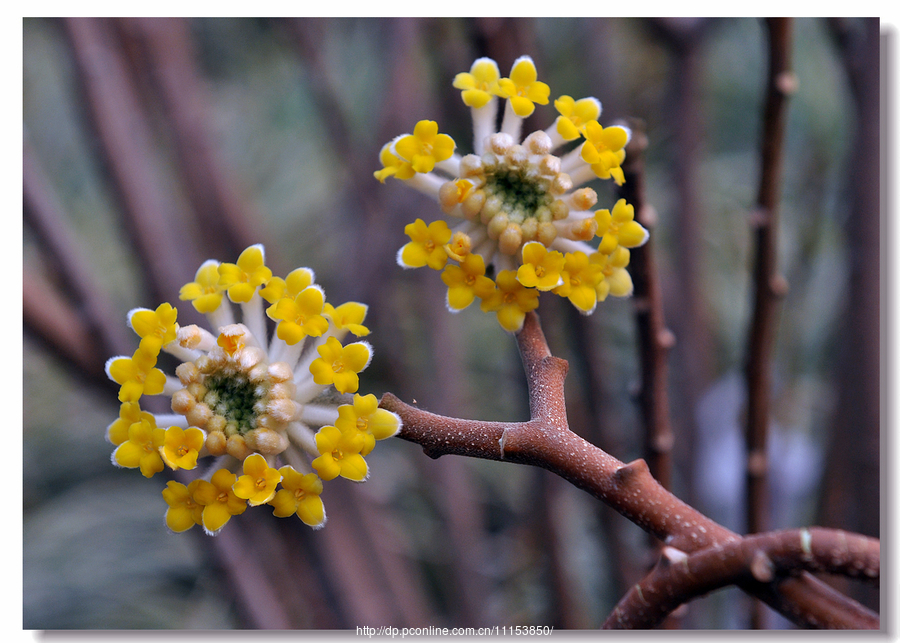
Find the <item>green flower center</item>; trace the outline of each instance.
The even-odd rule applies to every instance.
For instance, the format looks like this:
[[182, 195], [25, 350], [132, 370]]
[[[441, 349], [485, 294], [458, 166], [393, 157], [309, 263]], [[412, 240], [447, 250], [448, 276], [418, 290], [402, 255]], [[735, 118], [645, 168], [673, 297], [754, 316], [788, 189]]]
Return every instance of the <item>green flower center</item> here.
[[226, 435], [238, 434], [243, 435], [256, 428], [259, 415], [260, 402], [264, 403], [270, 385], [265, 382], [252, 383], [243, 374], [230, 374], [214, 373], [206, 377], [205, 384], [207, 391], [202, 401], [206, 403], [215, 414], [223, 417], [226, 421], [225, 430]]
[[[554, 199], [548, 192], [547, 182], [528, 176], [527, 172], [522, 169], [505, 167], [500, 167], [491, 175], [487, 179], [484, 189], [486, 196], [497, 196], [503, 203], [502, 209], [513, 222], [522, 223], [526, 218], [541, 217], [542, 213], [549, 221], [549, 208]], [[542, 206], [547, 209], [546, 213], [539, 211]]]

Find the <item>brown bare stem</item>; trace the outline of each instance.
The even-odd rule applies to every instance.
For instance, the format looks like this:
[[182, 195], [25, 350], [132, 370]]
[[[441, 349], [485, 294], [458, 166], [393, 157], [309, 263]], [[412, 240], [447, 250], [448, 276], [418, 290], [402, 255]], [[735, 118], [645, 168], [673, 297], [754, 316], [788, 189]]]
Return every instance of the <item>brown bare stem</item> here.
[[813, 527], [752, 535], [689, 554], [667, 546], [658, 564], [640, 583], [632, 587], [603, 624], [604, 629], [643, 629], [655, 627], [678, 606], [722, 587], [755, 581], [769, 583], [778, 577], [801, 570], [838, 574], [875, 583], [879, 577], [880, 545], [878, 540], [842, 531]]
[[[783, 145], [787, 116], [787, 97], [794, 90], [795, 80], [790, 69], [791, 21], [787, 18], [770, 18], [765, 21], [768, 43], [769, 60], [760, 157], [761, 174], [756, 206], [750, 223], [756, 226], [755, 253], [753, 279], [754, 296], [752, 318], [749, 330], [746, 369], [747, 403], [747, 422], [745, 436], [747, 455], [746, 519], [748, 532], [760, 532], [768, 529], [769, 503], [767, 448], [771, 387], [771, 359], [774, 349], [778, 300], [786, 293], [787, 283], [777, 270], [778, 209], [783, 158]], [[752, 628], [759, 629], [764, 626], [764, 614], [757, 603], [751, 613]]]
[[203, 229], [205, 250], [212, 256], [234, 257], [248, 246], [260, 241], [260, 227], [263, 220], [240, 191], [240, 182], [224, 164], [214, 148], [209, 125], [209, 107], [190, 36], [190, 24], [185, 18], [127, 18], [117, 21], [125, 35], [138, 41], [143, 55], [137, 58], [153, 79], [172, 134], [171, 138], [179, 168], [193, 212]]
[[783, 156], [783, 144], [787, 113], [787, 98], [795, 84], [790, 65], [791, 19], [768, 19], [766, 23], [769, 39], [769, 68], [762, 137], [760, 186], [753, 221], [756, 228], [755, 263], [753, 276], [754, 290], [753, 314], [749, 334], [746, 373], [748, 394], [746, 442], [748, 463], [747, 478], [747, 531], [752, 532], [764, 531], [767, 527], [768, 486], [767, 481], [767, 441], [771, 383], [770, 362], [774, 347], [777, 305], [787, 288], [784, 279], [777, 271], [778, 207]]
[[189, 219], [164, 188], [154, 143], [154, 135], [147, 120], [133, 80], [129, 75], [113, 33], [105, 19], [71, 18], [64, 22], [91, 123], [96, 131], [99, 144], [129, 225], [133, 243], [148, 279], [149, 299], [153, 301], [168, 301], [176, 297], [185, 280], [184, 276], [193, 274], [200, 262], [196, 247], [182, 228]]
[[56, 355], [80, 374], [89, 373], [93, 382], [102, 385], [110, 382], [103, 373], [104, 355], [96, 344], [87, 324], [77, 313], [76, 309], [67, 301], [39, 274], [26, 270], [23, 275], [23, 318], [24, 328], [43, 342]]
[[[69, 346], [61, 353], [69, 357], [97, 355], [73, 364], [87, 372], [100, 366], [100, 376], [106, 355], [123, 354], [130, 351], [122, 317], [113, 313], [113, 306], [94, 279], [83, 251], [64, 211], [64, 207], [51, 187], [31, 147], [26, 140], [23, 157], [23, 194], [24, 220], [41, 240], [41, 249], [49, 261], [73, 305], [68, 317], [57, 319], [58, 324], [76, 323], [83, 326], [87, 341], [78, 346]], [[40, 301], [44, 297], [34, 297], [25, 292], [26, 303]], [[30, 306], [27, 310], [32, 321], [36, 321], [35, 314], [42, 313]], [[25, 282], [34, 283], [36, 277], [26, 276]], [[51, 345], [57, 345], [58, 341], [52, 340]], [[42, 324], [41, 328], [48, 329], [47, 324]]]
[[[674, 437], [670, 422], [670, 410], [668, 396], [668, 353], [676, 340], [666, 325], [663, 313], [662, 292], [653, 250], [654, 242], [652, 236], [643, 246], [632, 251], [630, 269], [634, 285], [634, 304], [641, 371], [641, 387], [638, 398], [642, 414], [645, 446], [644, 451], [651, 472], [664, 487], [671, 488], [672, 476], [672, 452]], [[633, 138], [628, 146], [626, 159], [622, 166], [627, 180], [618, 192], [635, 208], [636, 219], [649, 229], [653, 227], [655, 217], [645, 199], [643, 151], [648, 144], [640, 123], [632, 123]]]
[[[408, 405], [390, 393], [383, 395], [381, 407], [399, 414], [404, 424], [398, 437], [420, 444], [427, 455], [434, 458], [450, 454], [538, 466], [553, 472], [608, 504], [622, 515], [676, 549], [689, 552], [741, 539], [738, 535], [716, 523], [671, 494], [652, 477], [644, 459], [625, 464], [568, 430], [563, 387], [568, 366], [566, 361], [551, 355], [535, 312], [527, 313], [523, 328], [516, 336], [528, 383], [532, 419], [524, 422], [489, 422], [445, 417]], [[845, 627], [853, 629], [876, 629], [879, 622], [877, 615], [832, 590], [810, 575], [784, 580], [777, 588], [757, 581], [741, 584], [742, 589], [764, 600], [797, 624], [808, 627]]]

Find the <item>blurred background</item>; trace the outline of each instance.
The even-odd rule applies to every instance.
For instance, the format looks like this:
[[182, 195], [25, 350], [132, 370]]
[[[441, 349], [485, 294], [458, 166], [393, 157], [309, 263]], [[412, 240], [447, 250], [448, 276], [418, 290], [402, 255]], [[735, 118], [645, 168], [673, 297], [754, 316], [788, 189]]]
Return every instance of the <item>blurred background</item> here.
[[[326, 486], [327, 527], [317, 532], [259, 509], [233, 519], [216, 539], [196, 530], [173, 536], [163, 524], [165, 478], [112, 467], [104, 429], [118, 414], [117, 387], [103, 375], [107, 357], [133, 352], [138, 340], [124, 323], [128, 309], [178, 303], [180, 323], [197, 321], [193, 309], [177, 301], [177, 292], [207, 257], [230, 262], [249, 244], [263, 243], [275, 275], [311, 266], [332, 302], [365, 301], [375, 355], [360, 392], [392, 393], [432, 411], [466, 418], [526, 420], [526, 390], [514, 339], [475, 306], [453, 316], [444, 308], [445, 287], [432, 271], [402, 271], [394, 261], [408, 221], [437, 218], [437, 205], [395, 181], [375, 181], [380, 146], [422, 119], [436, 120], [464, 154], [472, 149], [469, 114], [450, 82], [479, 56], [494, 57], [504, 75], [518, 55], [531, 54], [553, 98], [595, 96], [605, 105], [601, 124], [625, 117], [640, 118], [648, 135], [646, 196], [659, 218], [652, 232], [667, 324], [678, 341], [670, 353], [671, 424], [675, 434], [673, 492], [733, 531], [744, 532], [743, 374], [751, 306], [752, 231], [750, 217], [759, 183], [759, 149], [766, 66], [765, 25], [755, 19], [174, 19], [24, 19], [24, 34], [24, 481], [24, 628], [317, 628], [531, 625], [595, 629], [655, 558], [644, 532], [582, 492], [541, 469], [448, 456], [435, 461], [404, 440], [383, 441], [370, 457], [371, 479], [361, 486], [340, 479]], [[790, 100], [777, 261], [790, 286], [778, 314], [770, 442], [771, 529], [819, 524], [879, 536], [879, 29], [878, 20], [794, 20], [793, 64], [799, 87]], [[608, 299], [587, 319], [559, 298], [544, 297], [539, 311], [552, 351], [571, 362], [567, 390], [571, 428], [624, 462], [642, 456], [643, 436], [634, 394], [640, 385], [632, 301]], [[746, 628], [748, 598], [728, 589], [696, 602], [680, 615], [683, 628]], [[557, 112], [548, 104], [525, 123], [525, 132], [548, 127]], [[876, 610], [878, 591], [839, 585]], [[617, 197], [599, 183], [600, 207], [611, 207]]]

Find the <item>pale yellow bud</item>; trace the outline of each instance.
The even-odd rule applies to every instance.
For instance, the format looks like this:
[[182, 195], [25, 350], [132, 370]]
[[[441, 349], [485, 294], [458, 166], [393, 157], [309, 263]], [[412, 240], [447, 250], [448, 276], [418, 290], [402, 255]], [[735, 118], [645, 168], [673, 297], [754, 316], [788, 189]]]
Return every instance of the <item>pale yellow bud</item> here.
[[550, 222], [541, 222], [538, 227], [537, 240], [546, 246], [549, 246], [555, 239], [557, 235], [557, 228]]
[[273, 455], [281, 453], [288, 447], [288, 440], [286, 436], [279, 432], [263, 428], [252, 431], [246, 435], [246, 443], [254, 450], [265, 455]]
[[242, 461], [253, 452], [248, 446], [243, 436], [239, 435], [232, 435], [227, 438], [226, 447], [227, 453], [236, 459]]
[[184, 415], [188, 413], [197, 403], [195, 396], [190, 393], [187, 389], [181, 389], [173, 394], [171, 401], [171, 407], [174, 412]]
[[205, 446], [211, 455], [216, 456], [220, 456], [226, 454], [226, 439], [224, 433], [219, 430], [208, 432], [205, 442]]
[[592, 188], [582, 188], [572, 193], [572, 203], [575, 208], [579, 210], [588, 210], [596, 205], [597, 201], [597, 194]]
[[502, 233], [499, 238], [499, 251], [508, 255], [516, 254], [523, 243], [523, 237], [522, 228], [516, 224], [510, 224]]
[[497, 239], [500, 235], [507, 227], [509, 224], [509, 216], [504, 212], [500, 212], [491, 218], [487, 226], [488, 230], [488, 236], [492, 239]]
[[468, 219], [473, 219], [481, 213], [486, 201], [486, 196], [483, 190], [479, 189], [470, 192], [462, 204], [462, 209], [464, 216]]
[[523, 146], [527, 148], [531, 154], [540, 155], [545, 155], [549, 153], [552, 148], [552, 142], [549, 136], [544, 131], [536, 131], [528, 135], [523, 142]]
[[191, 425], [201, 428], [205, 428], [208, 422], [213, 415], [211, 410], [207, 404], [201, 402], [193, 406], [185, 415], [186, 418]]

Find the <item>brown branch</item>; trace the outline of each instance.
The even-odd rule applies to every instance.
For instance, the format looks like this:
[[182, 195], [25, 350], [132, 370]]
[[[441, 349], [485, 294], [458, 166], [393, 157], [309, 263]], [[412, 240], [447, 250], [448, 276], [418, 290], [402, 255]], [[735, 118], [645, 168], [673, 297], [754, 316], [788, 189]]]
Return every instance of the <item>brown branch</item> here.
[[[662, 292], [653, 250], [653, 235], [643, 246], [632, 251], [630, 269], [634, 285], [634, 303], [640, 359], [641, 387], [638, 397], [643, 418], [644, 450], [648, 465], [655, 478], [667, 489], [671, 489], [673, 468], [671, 454], [675, 438], [671, 427], [668, 393], [668, 352], [676, 340], [666, 325], [663, 313]], [[648, 143], [641, 123], [633, 122], [631, 126], [633, 135], [627, 149], [626, 161], [623, 165], [626, 180], [618, 193], [634, 206], [637, 220], [649, 229], [655, 224], [655, 216], [644, 195], [644, 163], [642, 154]]]
[[[789, 18], [770, 18], [765, 21], [768, 44], [769, 63], [761, 142], [761, 174], [756, 207], [751, 223], [756, 226], [755, 264], [753, 277], [754, 301], [748, 340], [746, 371], [747, 401], [747, 423], [745, 437], [747, 455], [746, 520], [748, 533], [760, 532], [768, 529], [769, 515], [768, 460], [767, 448], [771, 387], [771, 361], [774, 350], [778, 300], [786, 294], [787, 282], [777, 271], [777, 249], [778, 215], [783, 157], [783, 145], [787, 116], [787, 97], [797, 84], [790, 68], [791, 22]], [[755, 604], [750, 614], [753, 629], [762, 629], [765, 616], [760, 606]]]
[[761, 148], [761, 177], [753, 223], [756, 227], [753, 314], [749, 334], [746, 372], [748, 395], [746, 443], [748, 463], [747, 480], [747, 531], [752, 532], [764, 531], [767, 526], [768, 491], [767, 486], [767, 441], [771, 383], [770, 362], [774, 346], [778, 300], [786, 293], [786, 283], [777, 270], [778, 208], [783, 157], [783, 144], [787, 114], [787, 96], [795, 88], [795, 79], [790, 69], [791, 19], [767, 19], [766, 24], [769, 40], [769, 69]]
[[[68, 323], [78, 316], [77, 325], [84, 325], [83, 333], [89, 334], [91, 339], [81, 347], [69, 346], [62, 352], [70, 361], [77, 356], [84, 357], [84, 353], [94, 352], [100, 359], [90, 358], [86, 361], [74, 361], [73, 364], [87, 372], [99, 366], [102, 377], [103, 356], [130, 353], [130, 345], [122, 318], [118, 314], [91, 274], [87, 261], [57, 195], [52, 189], [31, 147], [26, 140], [23, 156], [23, 191], [24, 221], [37, 235], [41, 242], [41, 248], [74, 304], [67, 318], [57, 321]], [[29, 302], [28, 315], [32, 322], [32, 328], [37, 329], [36, 323], [41, 312], [30, 307], [31, 302], [41, 300], [46, 296], [34, 297], [25, 292], [25, 297]], [[44, 337], [55, 346], [62, 337], [53, 331], [57, 339]], [[36, 277], [25, 276], [26, 283], [35, 283]], [[48, 332], [51, 327], [42, 322], [39, 326]], [[40, 283], [41, 288], [49, 288], [49, 284]]]
[[[223, 164], [213, 145], [209, 124], [209, 107], [190, 38], [190, 24], [184, 18], [128, 18], [117, 21], [125, 35], [137, 40], [143, 55], [136, 57], [153, 79], [172, 134], [171, 138], [179, 168], [192, 209], [204, 231], [204, 247], [214, 257], [236, 257], [245, 248], [260, 241], [260, 226], [263, 220], [239, 191], [240, 183]], [[267, 257], [270, 266], [273, 260]]]
[[200, 262], [198, 251], [183, 227], [190, 218], [177, 207], [165, 188], [160, 169], [155, 162], [157, 155], [153, 133], [144, 115], [143, 107], [122, 58], [122, 53], [107, 22], [101, 19], [74, 18], [64, 21], [91, 123], [96, 131], [101, 151], [122, 204], [132, 241], [148, 279], [149, 301], [172, 301], [185, 281], [185, 275], [193, 275]]
[[[847, 272], [846, 298], [841, 326], [836, 332], [841, 339], [834, 383], [837, 390], [834, 415], [831, 422], [817, 522], [826, 526], [839, 526], [870, 535], [878, 535], [880, 525], [881, 399], [880, 380], [883, 343], [878, 340], [884, 329], [881, 323], [881, 282], [880, 151], [881, 142], [879, 77], [880, 29], [878, 18], [828, 20], [851, 92], [855, 116], [854, 134], [845, 168], [847, 215], [844, 220]], [[871, 607], [879, 604], [878, 589], [854, 584], [850, 589], [855, 597]]]
[[679, 605], [726, 586], [754, 581], [770, 583], [780, 576], [801, 570], [838, 574], [875, 583], [879, 579], [880, 545], [878, 540], [842, 531], [813, 527], [752, 535], [689, 554], [667, 546], [657, 566], [621, 600], [604, 624], [604, 629], [643, 629], [655, 627]]
[[23, 275], [23, 321], [25, 330], [32, 333], [49, 347], [51, 351], [81, 375], [88, 374], [94, 376], [90, 378], [97, 384], [109, 383], [103, 371], [105, 358], [85, 322], [77, 313], [76, 309], [59, 294], [42, 276], [26, 270]]
[[[443, 417], [406, 404], [390, 393], [384, 395], [380, 406], [399, 414], [404, 424], [398, 436], [419, 444], [430, 457], [452, 454], [538, 466], [549, 470], [608, 504], [625, 517], [675, 548], [688, 553], [741, 538], [684, 503], [661, 486], [651, 475], [643, 459], [625, 464], [568, 430], [563, 387], [568, 363], [551, 355], [536, 313], [527, 313], [523, 328], [516, 336], [528, 383], [532, 418], [524, 422], [490, 422]], [[810, 575], [784, 580], [777, 589], [758, 582], [743, 584], [742, 589], [762, 599], [800, 625], [811, 627], [847, 627], [859, 629], [878, 628], [878, 616], [854, 602], [838, 595]]]

